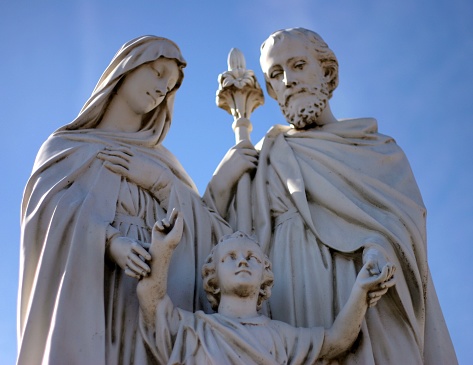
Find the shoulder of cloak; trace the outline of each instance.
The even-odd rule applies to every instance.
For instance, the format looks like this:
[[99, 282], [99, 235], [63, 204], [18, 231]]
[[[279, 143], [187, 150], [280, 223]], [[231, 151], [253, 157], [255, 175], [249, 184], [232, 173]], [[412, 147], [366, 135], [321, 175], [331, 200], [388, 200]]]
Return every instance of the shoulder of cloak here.
[[33, 169], [33, 173], [49, 162], [56, 161], [56, 162], [66, 156], [74, 155], [75, 157], [79, 152], [81, 158], [94, 155], [103, 148], [106, 143], [106, 141], [90, 134], [67, 132], [55, 132], [42, 145], [37, 155]]
[[36, 209], [40, 203], [44, 201], [46, 196], [50, 196], [73, 183], [79, 178], [84, 178], [85, 173], [90, 176], [97, 172], [102, 165], [96, 157], [97, 153], [104, 147], [104, 143], [98, 139], [94, 138], [90, 138], [85, 135], [80, 136], [76, 135], [69, 139], [67, 134], [62, 135], [53, 134], [44, 142], [39, 151], [36, 158], [32, 173], [24, 190], [22, 206], [22, 218], [26, 213], [28, 206], [32, 209]]

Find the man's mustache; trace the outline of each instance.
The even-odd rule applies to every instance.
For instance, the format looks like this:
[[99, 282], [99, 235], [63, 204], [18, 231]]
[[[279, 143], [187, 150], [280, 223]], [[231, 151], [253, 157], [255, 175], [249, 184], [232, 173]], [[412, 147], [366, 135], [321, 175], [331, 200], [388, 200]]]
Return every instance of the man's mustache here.
[[289, 106], [289, 103], [292, 98], [297, 95], [306, 93], [307, 94], [317, 96], [317, 94], [318, 88], [313, 87], [309, 88], [304, 86], [301, 87], [293, 88], [292, 89], [287, 91], [284, 95], [284, 106], [287, 107]]

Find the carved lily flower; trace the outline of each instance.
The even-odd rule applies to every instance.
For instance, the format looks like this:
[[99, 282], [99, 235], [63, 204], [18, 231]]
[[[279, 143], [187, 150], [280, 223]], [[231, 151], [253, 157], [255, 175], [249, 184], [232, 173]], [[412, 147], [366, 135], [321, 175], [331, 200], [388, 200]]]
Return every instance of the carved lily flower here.
[[239, 89], [246, 87], [244, 86], [254, 87], [255, 82], [254, 77], [254, 73], [250, 70], [235, 69], [235, 70], [227, 71], [220, 75], [220, 79], [219, 81], [223, 88], [227, 88], [233, 86]]
[[246, 86], [255, 87], [255, 79], [254, 72], [246, 69], [246, 62], [243, 54], [239, 49], [233, 48], [229, 54], [227, 64], [228, 62], [228, 71], [227, 71], [220, 75], [219, 80], [222, 88], [234, 86], [239, 89], [241, 89]]
[[247, 70], [245, 59], [241, 51], [237, 49], [233, 48], [228, 57], [228, 70], [219, 75], [219, 89], [217, 90], [216, 101], [218, 106], [231, 114], [236, 118], [246, 117], [247, 118], [256, 107], [263, 104], [264, 98], [261, 88], [252, 70]]

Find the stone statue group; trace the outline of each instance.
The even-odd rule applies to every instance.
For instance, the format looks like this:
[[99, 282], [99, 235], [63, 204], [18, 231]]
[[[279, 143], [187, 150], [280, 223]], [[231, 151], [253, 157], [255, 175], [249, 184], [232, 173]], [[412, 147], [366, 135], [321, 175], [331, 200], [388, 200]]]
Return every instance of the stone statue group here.
[[[376, 120], [369, 118], [336, 120], [328, 103], [338, 83], [338, 61], [320, 35], [300, 27], [274, 32], [262, 45], [260, 59], [268, 94], [277, 101], [288, 125], [274, 125], [255, 148], [247, 139], [232, 147], [220, 162], [202, 198], [177, 158], [162, 145], [171, 124], [175, 94], [183, 81], [186, 62], [176, 44], [165, 38], [145, 36], [129, 41], [117, 52], [76, 119], [54, 132], [41, 147], [24, 193], [21, 215], [22, 228], [18, 316], [19, 364], [454, 364], [456, 359], [431, 278], [426, 255], [425, 208], [406, 156], [392, 138], [378, 133]], [[240, 217], [252, 218], [247, 232], [238, 231]], [[248, 185], [238, 184], [243, 176], [252, 176]], [[241, 204], [242, 195], [250, 199], [251, 204]]]

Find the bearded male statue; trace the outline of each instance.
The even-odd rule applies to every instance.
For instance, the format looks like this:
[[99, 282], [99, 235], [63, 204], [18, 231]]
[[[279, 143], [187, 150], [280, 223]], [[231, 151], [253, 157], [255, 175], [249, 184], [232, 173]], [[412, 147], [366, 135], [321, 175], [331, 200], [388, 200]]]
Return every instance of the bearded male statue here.
[[[259, 152], [259, 163], [251, 188], [253, 228], [265, 252], [273, 263], [275, 285], [269, 303], [268, 313], [272, 318], [300, 327], [331, 326], [340, 310], [346, 302], [359, 270], [369, 260], [377, 263], [372, 269], [371, 275], [379, 275], [381, 268], [388, 263], [397, 266], [395, 288], [385, 295], [367, 315], [357, 340], [351, 348], [335, 361], [345, 364], [455, 364], [457, 360], [432, 281], [427, 261], [425, 220], [426, 212], [417, 184], [405, 155], [392, 138], [378, 133], [377, 122], [371, 118], [337, 120], [332, 113], [329, 100], [338, 83], [338, 63], [334, 54], [318, 34], [301, 28], [276, 31], [262, 44], [260, 61], [269, 95], [277, 101], [289, 125], [274, 125], [256, 147]], [[208, 190], [205, 196], [222, 215], [228, 218], [239, 208], [237, 202]]]

